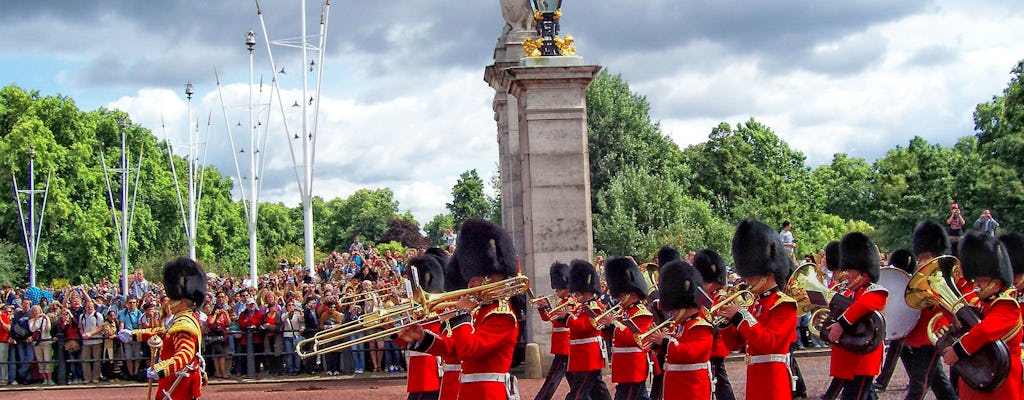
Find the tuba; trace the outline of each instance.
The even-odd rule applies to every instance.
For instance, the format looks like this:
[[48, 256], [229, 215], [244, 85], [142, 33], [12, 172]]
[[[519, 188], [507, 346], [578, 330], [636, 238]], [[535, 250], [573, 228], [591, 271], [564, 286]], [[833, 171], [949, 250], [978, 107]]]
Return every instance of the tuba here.
[[[919, 309], [933, 305], [938, 305], [946, 312], [957, 317], [949, 321], [950, 326], [943, 331], [941, 318], [933, 318], [929, 322], [929, 338], [934, 340], [937, 351], [941, 351], [955, 342], [982, 319], [979, 311], [965, 301], [973, 292], [962, 294], [956, 284], [962, 274], [959, 260], [951, 256], [941, 256], [930, 260], [920, 267], [908, 283], [905, 293], [905, 298], [908, 305]], [[1006, 379], [1009, 373], [1009, 351], [1004, 341], [1000, 339], [986, 345], [976, 352], [952, 365], [951, 369], [956, 371], [968, 386], [979, 391], [991, 391], [1000, 386]]]

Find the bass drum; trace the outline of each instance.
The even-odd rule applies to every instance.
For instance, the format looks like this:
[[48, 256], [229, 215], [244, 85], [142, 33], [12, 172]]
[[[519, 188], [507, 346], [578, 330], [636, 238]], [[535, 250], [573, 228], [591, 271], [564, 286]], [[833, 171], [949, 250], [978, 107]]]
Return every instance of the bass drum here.
[[907, 304], [904, 296], [891, 294], [897, 294], [904, 293], [910, 280], [910, 274], [898, 268], [892, 267], [882, 267], [880, 271], [880, 276], [878, 284], [886, 288], [889, 293], [885, 309], [886, 329], [886, 340], [896, 340], [905, 337], [914, 327], [920, 317], [920, 310], [912, 308]]

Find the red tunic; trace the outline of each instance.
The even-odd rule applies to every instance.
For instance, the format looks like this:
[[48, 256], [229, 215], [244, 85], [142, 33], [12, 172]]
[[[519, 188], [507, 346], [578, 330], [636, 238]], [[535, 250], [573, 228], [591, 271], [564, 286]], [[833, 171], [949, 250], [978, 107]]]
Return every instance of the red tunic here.
[[[518, 331], [518, 324], [515, 316], [507, 301], [500, 300], [493, 303], [478, 307], [471, 315], [460, 315], [451, 319], [450, 337], [439, 336], [429, 332], [416, 350], [440, 356], [450, 355], [461, 362], [462, 368], [461, 385], [457, 399], [465, 400], [476, 399], [507, 399], [506, 384], [489, 378], [508, 375]], [[476, 378], [483, 378], [483, 381], [469, 381]]]
[[[796, 341], [796, 301], [779, 291], [764, 292], [753, 305], [740, 313], [747, 313], [737, 327], [738, 335], [746, 343], [746, 351], [749, 357], [761, 356], [768, 357], [788, 357], [790, 344]], [[745, 398], [749, 400], [770, 400], [791, 399], [791, 377], [788, 364], [784, 362], [756, 362], [752, 359], [748, 362]]]
[[936, 306], [930, 306], [921, 310], [920, 316], [916, 324], [904, 339], [906, 346], [917, 348], [925, 346], [933, 345], [929, 338], [927, 333], [928, 329], [927, 325], [934, 315], [941, 313], [941, 310]]
[[1004, 383], [991, 392], [980, 392], [972, 389], [961, 380], [959, 384], [959, 392], [960, 398], [965, 400], [982, 399], [1022, 399], [1022, 374], [1021, 349], [1022, 339], [1020, 306], [1008, 290], [997, 296], [994, 300], [979, 300], [979, 306], [982, 316], [982, 321], [973, 327], [952, 346], [959, 353], [973, 354], [983, 346], [998, 339], [1003, 339], [1009, 350], [1010, 355], [1009, 359], [1010, 363], [1009, 375]]
[[[566, 326], [564, 320], [552, 319], [550, 313], [549, 315], [550, 308], [546, 308], [538, 311], [542, 320], [551, 322], [552, 328], [550, 351], [551, 355], [569, 355], [569, 330]], [[569, 300], [566, 298], [561, 300], [558, 306]]]
[[[851, 380], [856, 376], [876, 376], [880, 371], [884, 353], [883, 346], [880, 345], [870, 352], [865, 354], [857, 354], [836, 344], [831, 344], [832, 352], [830, 370], [830, 375], [840, 379]], [[870, 313], [875, 311], [884, 312], [888, 294], [885, 288], [873, 283], [862, 287], [852, 294], [853, 302], [841, 317], [841, 325], [851, 325]]]
[[[191, 311], [183, 311], [175, 315], [170, 325], [164, 330], [160, 328], [153, 330], [146, 329], [133, 331], [134, 340], [144, 344], [152, 335], [161, 335], [163, 340], [158, 362], [152, 367], [159, 373], [158, 388], [155, 399], [165, 399], [164, 392], [170, 390], [177, 378], [176, 373], [195, 363], [201, 340], [201, 330], [197, 315]], [[198, 367], [182, 380], [171, 394], [170, 400], [188, 400], [200, 397], [202, 384], [202, 372]]]
[[702, 318], [696, 317], [685, 321], [669, 339], [666, 351], [666, 376], [664, 380], [664, 400], [710, 399], [712, 394], [712, 388], [709, 363], [714, 339], [712, 326]]
[[[425, 353], [408, 350], [406, 353], [408, 356], [407, 366], [408, 364], [407, 389], [407, 393], [435, 392], [441, 388], [440, 368], [438, 356]], [[434, 322], [423, 325], [423, 330], [438, 334], [440, 331], [440, 322]]]
[[603, 304], [595, 300], [590, 300], [578, 306], [568, 318], [565, 325], [570, 329], [570, 348], [567, 372], [586, 372], [604, 369], [606, 353], [602, 350], [603, 342], [600, 331], [595, 328], [590, 313], [583, 308], [588, 306], [594, 314], [601, 314], [604, 310]]
[[[634, 333], [623, 325], [615, 329], [613, 336], [612, 383], [636, 383], [646, 381], [648, 375], [650, 355], [648, 350], [642, 348], [636, 343]], [[626, 310], [626, 320], [630, 320], [643, 332], [648, 331], [653, 324], [653, 315], [643, 304], [637, 303]]]

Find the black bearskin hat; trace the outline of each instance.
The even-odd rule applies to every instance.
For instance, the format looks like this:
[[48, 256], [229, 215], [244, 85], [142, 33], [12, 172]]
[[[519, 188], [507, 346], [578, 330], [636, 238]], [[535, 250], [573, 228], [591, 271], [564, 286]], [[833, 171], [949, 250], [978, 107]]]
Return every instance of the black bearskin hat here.
[[468, 280], [474, 277], [486, 277], [497, 274], [507, 277], [512, 277], [518, 274], [515, 251], [511, 237], [504, 230], [490, 222], [482, 219], [474, 218], [466, 221], [462, 224], [457, 239], [455, 254], [451, 257], [458, 267], [462, 278]]
[[1024, 274], [1024, 235], [1017, 232], [1008, 232], [999, 236], [999, 240], [1003, 245], [1008, 255], [1012, 270], [1014, 275]]
[[700, 274], [703, 282], [714, 282], [724, 286], [727, 280], [727, 273], [723, 258], [715, 251], [708, 249], [704, 249], [697, 252], [695, 256], [693, 265]]
[[1008, 254], [1001, 242], [995, 238], [982, 231], [972, 231], [959, 238], [959, 251], [964, 277], [970, 280], [980, 277], [986, 277], [1001, 280], [1007, 288], [1012, 287], [1013, 277]]
[[569, 283], [570, 269], [568, 265], [557, 261], [550, 266], [550, 274], [551, 288], [555, 290], [565, 289], [569, 289]]
[[912, 250], [916, 258], [924, 253], [931, 253], [932, 257], [949, 254], [950, 248], [950, 241], [944, 229], [935, 222], [926, 220], [921, 222], [915, 227], [912, 237]]
[[659, 276], [659, 286], [661, 293], [660, 302], [663, 310], [676, 310], [689, 307], [697, 307], [702, 301], [698, 298], [704, 296], [700, 294], [703, 282], [699, 273], [690, 265], [682, 260], [674, 260], [662, 266]]
[[898, 268], [910, 274], [914, 274], [916, 270], [916, 264], [915, 259], [910, 250], [901, 248], [892, 252], [889, 258], [889, 265], [893, 267]]
[[659, 268], [669, 262], [675, 260], [680, 260], [681, 256], [679, 252], [675, 249], [669, 246], [665, 245], [660, 248], [656, 254], [658, 261], [657, 261]]
[[607, 261], [605, 267], [606, 280], [609, 292], [611, 296], [616, 297], [631, 292], [636, 294], [642, 300], [647, 297], [649, 286], [643, 275], [642, 271], [632, 259], [624, 257], [616, 257]]
[[441, 293], [445, 291], [445, 274], [442, 259], [432, 254], [426, 254], [410, 259], [407, 264], [410, 268], [415, 267], [419, 286], [422, 290], [431, 293]]
[[577, 259], [571, 261], [570, 265], [569, 282], [569, 288], [574, 293], [588, 293], [601, 294], [600, 278], [594, 266], [589, 262]]
[[447, 251], [438, 247], [430, 247], [425, 250], [425, 254], [434, 256], [443, 261], [441, 263], [443, 266], [447, 261], [450, 255]]
[[463, 277], [455, 257], [449, 257], [447, 263], [444, 264], [444, 291], [453, 291], [468, 288], [468, 281]]
[[179, 257], [163, 265], [163, 280], [165, 293], [171, 300], [187, 300], [191, 302], [195, 308], [201, 307], [205, 301], [206, 291], [206, 276], [204, 271], [200, 265], [191, 259], [183, 257]]
[[871, 240], [867, 236], [860, 232], [852, 232], [845, 235], [840, 242], [840, 266], [841, 270], [853, 270], [867, 273], [872, 282], [877, 282], [880, 275], [880, 263], [878, 249]]
[[747, 219], [740, 222], [737, 227], [732, 242], [732, 250], [736, 272], [742, 277], [754, 277], [775, 275], [777, 279], [784, 278], [789, 272], [791, 268], [791, 262], [785, 253], [781, 241], [777, 232], [769, 226], [755, 219]]
[[834, 272], [839, 270], [840, 266], [839, 245], [839, 241], [831, 241], [826, 245], [824, 249], [825, 255], [825, 261], [826, 267], [829, 271]]

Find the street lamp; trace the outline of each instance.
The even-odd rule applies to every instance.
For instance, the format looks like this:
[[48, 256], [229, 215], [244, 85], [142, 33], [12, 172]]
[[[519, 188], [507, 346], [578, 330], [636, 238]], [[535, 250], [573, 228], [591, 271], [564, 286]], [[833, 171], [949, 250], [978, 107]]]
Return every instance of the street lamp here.
[[254, 51], [254, 47], [256, 43], [255, 40], [255, 36], [253, 31], [249, 30], [246, 36], [246, 40], [245, 43], [249, 51], [252, 52]]
[[191, 100], [194, 93], [192, 82], [188, 81], [187, 82], [185, 86], [185, 93], [187, 96], [188, 100]]
[[536, 33], [542, 38], [543, 42], [539, 50], [542, 56], [561, 56], [560, 48], [554, 43], [559, 31], [559, 20], [561, 15], [560, 11], [562, 0], [532, 0], [535, 12], [534, 16]]

